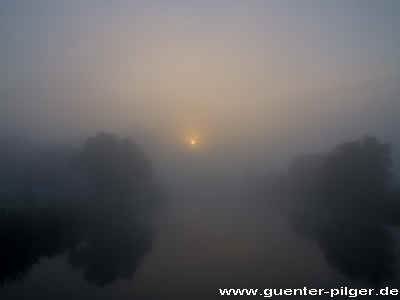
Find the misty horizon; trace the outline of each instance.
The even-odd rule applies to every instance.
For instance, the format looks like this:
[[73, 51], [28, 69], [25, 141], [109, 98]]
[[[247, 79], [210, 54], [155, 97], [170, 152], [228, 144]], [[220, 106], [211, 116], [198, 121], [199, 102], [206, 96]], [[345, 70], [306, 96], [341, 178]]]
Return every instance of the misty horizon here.
[[400, 84], [399, 1], [292, 1], [191, 1], [34, 1], [0, 1], [0, 217], [4, 267], [0, 267], [0, 297], [6, 299], [201, 299], [220, 299], [219, 288], [341, 288], [397, 287], [399, 283], [400, 204]]

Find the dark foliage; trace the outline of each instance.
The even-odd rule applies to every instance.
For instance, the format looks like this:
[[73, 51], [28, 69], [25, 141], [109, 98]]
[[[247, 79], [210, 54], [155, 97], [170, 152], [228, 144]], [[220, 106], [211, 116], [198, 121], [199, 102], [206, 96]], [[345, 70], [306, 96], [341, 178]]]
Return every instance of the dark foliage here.
[[[165, 200], [165, 191], [153, 182], [150, 162], [130, 138], [120, 139], [114, 135], [102, 132], [87, 139], [82, 150], [71, 153], [67, 148], [59, 147], [46, 148], [34, 155], [27, 156], [24, 175], [25, 180], [19, 201], [27, 200], [22, 210], [3, 210], [0, 214], [0, 285], [13, 283], [26, 277], [35, 264], [39, 264], [42, 259], [48, 259], [58, 255], [67, 255], [68, 261], [74, 268], [83, 270], [83, 275], [88, 281], [100, 286], [109, 284], [121, 278], [128, 279], [133, 277], [138, 267], [152, 247], [152, 233], [144, 222], [144, 215], [155, 211]], [[59, 203], [43, 208], [35, 204], [30, 183], [55, 185], [62, 194], [68, 197], [72, 182], [69, 163], [74, 169], [85, 175], [94, 201], [81, 197], [82, 204], [76, 202], [63, 205]]]
[[60, 146], [44, 147], [29, 158], [25, 165], [24, 173], [22, 176], [23, 181], [27, 183], [31, 186], [53, 186], [56, 194], [66, 194], [77, 193], [77, 180], [70, 168], [68, 160], [72, 152], [68, 147]]
[[361, 139], [353, 142], [346, 142], [339, 145], [330, 153], [322, 165], [319, 171], [317, 183], [318, 191], [326, 197], [337, 203], [345, 203], [359, 207], [372, 206], [384, 200], [393, 174], [389, 170], [392, 162], [390, 157], [391, 151], [389, 143], [380, 143], [375, 137], [365, 136]]
[[147, 211], [154, 211], [165, 201], [166, 195], [164, 190], [152, 181], [152, 176], [151, 163], [144, 155], [132, 139], [128, 137], [121, 139], [112, 134], [101, 132], [88, 138], [84, 145], [83, 150], [79, 150], [73, 153], [70, 159], [71, 166], [76, 171], [80, 172], [86, 176], [91, 193], [99, 203], [106, 206], [121, 207], [127, 208], [128, 206], [134, 209], [137, 213]]
[[10, 190], [14, 193], [18, 192], [25, 172], [25, 166], [31, 155], [36, 151], [36, 147], [32, 145], [29, 141], [22, 138], [15, 137], [1, 138], [0, 136], [0, 188], [6, 188]]
[[[329, 263], [347, 277], [365, 281], [369, 284], [378, 285], [385, 280], [395, 278], [393, 249], [394, 240], [386, 224], [400, 225], [400, 198], [398, 192], [390, 190], [390, 181], [393, 175], [390, 171], [391, 161], [390, 155], [391, 151], [389, 143], [381, 143], [373, 136], [365, 136], [359, 140], [340, 144], [326, 155], [319, 154], [303, 155], [295, 157], [290, 164], [286, 183], [284, 184], [292, 196], [289, 212], [290, 225], [295, 233], [315, 240], [319, 245]], [[288, 192], [283, 192], [280, 197], [286, 201]], [[277, 190], [272, 190], [275, 195]]]

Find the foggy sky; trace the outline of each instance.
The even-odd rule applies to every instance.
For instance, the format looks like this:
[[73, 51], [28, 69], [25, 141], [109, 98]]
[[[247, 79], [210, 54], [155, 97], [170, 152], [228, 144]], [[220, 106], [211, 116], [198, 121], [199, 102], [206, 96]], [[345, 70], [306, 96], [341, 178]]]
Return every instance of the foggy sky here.
[[295, 139], [306, 138], [317, 144], [329, 135], [337, 142], [342, 138], [356, 138], [365, 133], [374, 134], [394, 131], [399, 110], [398, 89], [400, 61], [399, 19], [400, 6], [397, 1], [248, 1], [115, 1], [82, 1], [76, 2], [44, 1], [0, 1], [1, 55], [1, 135], [15, 134], [49, 138], [90, 134], [101, 129], [119, 133], [131, 133], [143, 129], [162, 145], [176, 149], [184, 147], [191, 138], [197, 138], [200, 146], [215, 149], [250, 143], [263, 150], [273, 143], [293, 143]]
[[[396, 0], [360, 0], [244, 1], [228, 0], [146, 1], [104, 0], [60, 1], [40, 0], [36, 1], [0, 0], [0, 137], [15, 135], [52, 142], [80, 141], [102, 129], [122, 136], [131, 135], [152, 162], [156, 174], [170, 191], [171, 205], [155, 222], [154, 248], [132, 282], [123, 282], [99, 292], [73, 276], [60, 260], [42, 264], [23, 288], [29, 293], [53, 278], [49, 275], [61, 265], [65, 280], [78, 286], [75, 292], [63, 284], [66, 294], [77, 299], [77, 291], [86, 290], [94, 298], [144, 293], [146, 299], [204, 299], [210, 290], [235, 284], [243, 288], [271, 286], [278, 287], [343, 285], [340, 278], [330, 269], [316, 246], [292, 235], [288, 223], [264, 208], [246, 206], [252, 196], [239, 194], [231, 188], [246, 168], [282, 169], [294, 155], [304, 153], [324, 153], [340, 142], [358, 139], [365, 133], [392, 144], [395, 175], [400, 174], [400, 38], [400, 2]], [[43, 299], [52, 298], [50, 289], [37, 294]], [[8, 293], [19, 296], [15, 288]]]

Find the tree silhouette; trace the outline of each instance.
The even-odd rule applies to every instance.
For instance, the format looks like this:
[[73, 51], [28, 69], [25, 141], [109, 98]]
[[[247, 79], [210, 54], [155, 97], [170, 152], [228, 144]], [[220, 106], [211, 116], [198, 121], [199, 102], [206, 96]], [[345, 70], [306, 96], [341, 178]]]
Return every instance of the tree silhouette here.
[[322, 165], [319, 171], [317, 183], [317, 188], [319, 192], [332, 201], [348, 206], [354, 205], [359, 210], [361, 205], [364, 208], [372, 209], [386, 198], [390, 182], [392, 178], [392, 174], [389, 169], [392, 163], [390, 155], [391, 153], [390, 144], [379, 142], [376, 137], [369, 136], [365, 136], [361, 139], [356, 141], [343, 143], [337, 146], [328, 156]]
[[[12, 283], [26, 278], [33, 267], [45, 258], [50, 259], [57, 255], [67, 255], [67, 260], [74, 268], [82, 270], [84, 276], [88, 281], [102, 287], [119, 279], [131, 279], [139, 266], [151, 250], [153, 234], [145, 221], [145, 215], [154, 212], [166, 199], [166, 192], [153, 181], [150, 161], [144, 155], [131, 138], [120, 139], [116, 135], [100, 132], [86, 140], [82, 150], [77, 150], [70, 155], [70, 163], [73, 169], [85, 176], [94, 201], [84, 201], [83, 205], [71, 201], [54, 203], [43, 206], [30, 206], [23, 210], [0, 210], [0, 285]], [[31, 158], [26, 177], [36, 184], [45, 183], [58, 184], [61, 190], [65, 181], [70, 178], [69, 169], [65, 167], [65, 159], [69, 152], [67, 148], [45, 148], [37, 155]], [[26, 188], [28, 193], [30, 189], [27, 183]]]
[[[390, 183], [392, 176], [390, 169], [392, 161], [390, 156], [391, 152], [390, 144], [381, 142], [374, 136], [365, 136], [358, 140], [339, 144], [331, 151], [326, 154], [313, 154], [296, 156], [291, 162], [287, 174], [288, 181], [284, 184], [292, 196], [289, 212], [289, 221], [293, 232], [316, 241], [320, 247], [329, 263], [347, 277], [365, 281], [369, 284], [378, 285], [384, 280], [393, 278], [395, 274], [393, 249], [394, 240], [389, 230], [385, 224], [400, 225], [400, 199], [397, 192], [390, 190]], [[288, 200], [287, 192], [283, 192], [282, 185], [277, 189], [271, 189], [275, 196], [277, 191], [282, 191], [281, 196], [284, 202]]]
[[319, 169], [326, 158], [326, 155], [317, 153], [312, 154], [307, 154], [295, 156], [291, 161], [288, 168], [288, 175], [292, 184], [292, 188], [297, 195], [302, 194], [315, 194], [315, 186], [316, 176]]
[[132, 139], [128, 137], [121, 139], [115, 135], [103, 132], [101, 132], [88, 138], [84, 144], [83, 150], [78, 150], [71, 155], [70, 161], [73, 169], [86, 175], [90, 191], [98, 202], [109, 207], [133, 207], [136, 211], [149, 210], [153, 210], [165, 200], [165, 193], [162, 188], [154, 184], [152, 177], [151, 163], [144, 155]]
[[71, 169], [68, 163], [68, 159], [72, 152], [67, 146], [52, 146], [40, 149], [37, 153], [31, 155], [25, 164], [25, 171], [23, 176], [24, 182], [29, 183], [30, 186], [41, 186], [43, 185], [52, 186], [58, 195], [70, 195], [77, 190], [76, 176], [71, 171]]

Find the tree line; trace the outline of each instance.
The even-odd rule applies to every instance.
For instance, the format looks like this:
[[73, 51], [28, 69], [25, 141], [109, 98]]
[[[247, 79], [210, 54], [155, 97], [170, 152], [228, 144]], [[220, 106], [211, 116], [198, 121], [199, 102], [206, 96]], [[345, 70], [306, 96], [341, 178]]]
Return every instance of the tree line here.
[[308, 238], [317, 243], [330, 264], [348, 278], [364, 281], [372, 285], [378, 285], [385, 280], [394, 278], [395, 272], [394, 239], [390, 230], [390, 226], [400, 226], [400, 191], [390, 186], [393, 175], [390, 169], [392, 164], [390, 143], [381, 143], [376, 137], [367, 135], [358, 140], [340, 143], [333, 149], [326, 153], [314, 153], [295, 156], [291, 161], [286, 171], [272, 172], [265, 179], [263, 184], [259, 187], [265, 199], [271, 206], [288, 215], [291, 228], [294, 233]]
[[[70, 151], [65, 147], [41, 149], [32, 157], [25, 154], [25, 165], [18, 165], [25, 184], [22, 192], [15, 201], [24, 200], [26, 205], [21, 209], [0, 209], [0, 268], [0, 285], [14, 282], [26, 278], [35, 264], [39, 264], [41, 259], [53, 257], [57, 255], [66, 255], [68, 263], [76, 269], [81, 270], [88, 281], [100, 286], [109, 284], [120, 278], [129, 279], [133, 277], [136, 270], [152, 247], [152, 233], [144, 218], [151, 215], [166, 203], [167, 195], [165, 189], [159, 185], [154, 180], [150, 162], [131, 138], [120, 138], [112, 134], [101, 132], [88, 138], [81, 149]], [[31, 183], [44, 184], [54, 184], [57, 191], [54, 197], [59, 197], [62, 192], [70, 201], [53, 201], [43, 205], [33, 199], [29, 199], [29, 187]], [[85, 197], [73, 202], [73, 197], [78, 191], [82, 180], [86, 187]], [[74, 172], [81, 175], [78, 187], [74, 186]], [[6, 178], [5, 182], [17, 185], [14, 178]], [[3, 152], [12, 156], [12, 152], [0, 147]], [[9, 174], [17, 177], [17, 172]], [[64, 190], [71, 187], [75, 191]], [[12, 160], [13, 163], [22, 161]]]

